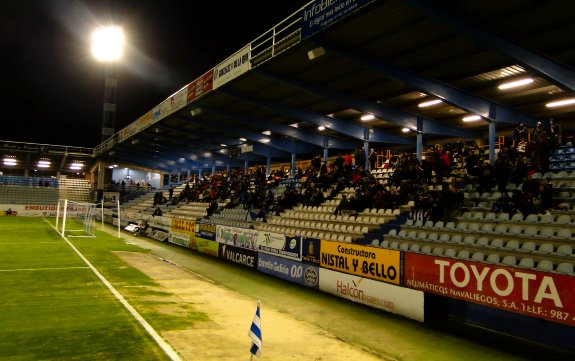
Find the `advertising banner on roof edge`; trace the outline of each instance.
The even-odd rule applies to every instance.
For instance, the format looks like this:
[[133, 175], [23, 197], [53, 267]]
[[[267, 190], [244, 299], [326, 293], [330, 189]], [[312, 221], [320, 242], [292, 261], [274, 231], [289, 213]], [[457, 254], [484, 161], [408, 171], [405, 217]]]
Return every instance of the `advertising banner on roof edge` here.
[[375, 0], [317, 0], [312, 4], [308, 5], [303, 11], [301, 17], [301, 38], [304, 39], [323, 29], [328, 26], [353, 12], [370, 3]]
[[216, 89], [219, 87], [243, 74], [251, 69], [250, 56], [250, 46], [247, 45], [227, 59], [215, 67], [213, 73], [213, 88]]

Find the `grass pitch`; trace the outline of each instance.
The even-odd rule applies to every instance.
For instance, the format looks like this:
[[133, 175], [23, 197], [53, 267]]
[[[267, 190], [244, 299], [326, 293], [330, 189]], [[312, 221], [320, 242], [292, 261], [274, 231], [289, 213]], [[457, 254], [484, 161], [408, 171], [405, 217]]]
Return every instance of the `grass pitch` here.
[[[170, 360], [170, 358], [70, 246], [45, 219], [28, 217], [0, 217], [0, 329], [0, 360]], [[204, 319], [205, 315], [196, 313], [189, 309], [177, 315], [166, 315], [159, 311], [168, 300], [168, 295], [150, 289], [157, 285], [141, 272], [126, 265], [113, 251], [145, 252], [140, 248], [126, 243], [122, 240], [102, 232], [96, 231], [96, 238], [70, 238], [69, 240], [159, 334], [161, 331], [185, 328], [195, 321]]]

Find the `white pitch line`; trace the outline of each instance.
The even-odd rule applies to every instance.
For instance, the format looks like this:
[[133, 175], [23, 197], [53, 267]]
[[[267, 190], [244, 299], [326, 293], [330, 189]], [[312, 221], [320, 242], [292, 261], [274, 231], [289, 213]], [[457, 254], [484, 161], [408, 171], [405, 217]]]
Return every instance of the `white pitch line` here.
[[[64, 235], [58, 232], [68, 244], [78, 255], [94, 273], [101, 281], [120, 302], [133, 316], [164, 351], [173, 361], [181, 361], [180, 357], [177, 353], [152, 327], [125, 299], [114, 287], [81, 253]], [[57, 231], [51, 223], [44, 219], [49, 224]]]
[[54, 270], [60, 270], [79, 269], [87, 269], [90, 267], [56, 267], [54, 268], [34, 268], [14, 269], [0, 269], [0, 272], [8, 272], [27, 271], [35, 271]]

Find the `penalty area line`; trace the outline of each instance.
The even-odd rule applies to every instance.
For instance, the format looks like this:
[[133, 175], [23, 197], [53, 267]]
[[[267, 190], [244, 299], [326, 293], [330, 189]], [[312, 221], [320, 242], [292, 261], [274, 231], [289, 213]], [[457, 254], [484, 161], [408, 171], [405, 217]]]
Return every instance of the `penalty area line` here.
[[132, 315], [141, 325], [170, 358], [173, 361], [181, 361], [180, 357], [177, 353], [153, 328], [137, 311], [134, 307], [129, 304], [125, 299], [115, 288], [89, 261], [76, 247], [47, 220], [44, 220], [53, 227], [84, 262], [94, 273], [109, 290]]

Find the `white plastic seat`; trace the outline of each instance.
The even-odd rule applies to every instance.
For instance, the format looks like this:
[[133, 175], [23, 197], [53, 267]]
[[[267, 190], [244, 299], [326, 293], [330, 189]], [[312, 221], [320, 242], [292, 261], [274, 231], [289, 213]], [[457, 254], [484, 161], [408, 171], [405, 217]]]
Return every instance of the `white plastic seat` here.
[[475, 242], [476, 241], [475, 236], [471, 235], [468, 235], [463, 238], [462, 243], [466, 244], [467, 245], [473, 245]]
[[468, 250], [460, 250], [457, 254], [457, 258], [465, 259], [469, 259], [470, 258], [470, 254]]
[[493, 228], [493, 224], [489, 223], [485, 223], [481, 225], [480, 232], [491, 233], [493, 233], [494, 229]]
[[558, 224], [562, 224], [562, 225], [571, 223], [571, 218], [569, 214], [562, 214], [557, 217], [556, 222]]
[[370, 244], [372, 245], [370, 246], [374, 246], [379, 247], [380, 241], [379, 239], [373, 239]]
[[483, 220], [486, 221], [492, 221], [496, 220], [497, 216], [498, 215], [494, 212], [488, 212], [484, 215]]
[[513, 222], [522, 222], [523, 220], [523, 214], [519, 213], [514, 213], [510, 220]]
[[498, 238], [494, 238], [496, 239], [491, 240], [490, 245], [492, 247], [498, 248], [502, 248], [504, 244], [502, 239]]
[[553, 244], [549, 243], [544, 243], [538, 246], [537, 252], [541, 253], [550, 254], [554, 252], [554, 248]]
[[562, 228], [557, 231], [556, 238], [563, 239], [571, 239], [572, 237], [572, 233], [571, 229], [567, 228]]
[[515, 240], [510, 240], [505, 244], [504, 248], [510, 249], [512, 250], [516, 250], [520, 248], [520, 244], [519, 241]]
[[520, 259], [518, 266], [524, 267], [527, 268], [534, 268], [535, 263], [533, 258], [528, 257], [524, 257]]
[[383, 240], [382, 242], [381, 240], [380, 247], [383, 248], [390, 248], [389, 245], [389, 241], [387, 240]]
[[507, 233], [515, 235], [518, 235], [522, 233], [522, 226], [518, 225], [513, 225], [511, 226], [510, 226], [507, 232]]
[[450, 240], [450, 235], [446, 233], [443, 233], [439, 238], [439, 242], [449, 242]]
[[420, 251], [420, 245], [415, 243], [413, 244], [409, 247], [410, 252], [411, 251], [418, 252]]
[[511, 255], [505, 255], [501, 261], [501, 264], [509, 266], [515, 266], [517, 263], [516, 257]]
[[456, 227], [457, 230], [464, 231], [467, 229], [468, 223], [466, 222], [459, 222]]
[[467, 231], [470, 232], [479, 232], [480, 228], [480, 224], [479, 223], [473, 222], [474, 223], [469, 223], [467, 227]]
[[544, 271], [553, 271], [553, 263], [549, 260], [543, 259], [545, 260], [540, 260], [537, 264], [536, 269]]
[[457, 252], [456, 249], [452, 248], [447, 248], [449, 249], [446, 249], [443, 255], [447, 257], [455, 257]]
[[432, 250], [431, 246], [427, 245], [426, 245], [421, 248], [421, 252], [428, 254], [431, 254]]
[[475, 261], [482, 262], [485, 260], [485, 256], [483, 252], [477, 251], [472, 254], [471, 259]]
[[539, 237], [542, 238], [546, 239], [549, 238], [553, 238], [555, 233], [552, 227], [545, 227], [540, 230]]
[[537, 227], [533, 226], [529, 226], [524, 229], [523, 234], [525, 236], [534, 237], [532, 236], [537, 236], [538, 232], [538, 231]]
[[477, 245], [482, 247], [486, 247], [489, 246], [489, 239], [486, 237], [481, 237], [477, 239], [476, 244]]
[[507, 233], [508, 226], [505, 224], [499, 224], [495, 227], [494, 232], [495, 233]]
[[537, 247], [534, 241], [526, 241], [521, 244], [521, 248], [519, 248], [523, 251], [532, 252], [536, 251]]
[[534, 223], [539, 221], [539, 219], [538, 215], [533, 213], [526, 216], [524, 221], [527, 222]]
[[559, 245], [556, 251], [556, 254], [569, 256], [573, 255], [573, 249], [571, 245], [561, 244], [563, 245]]
[[455, 234], [457, 235], [453, 235], [450, 239], [450, 242], [453, 243], [461, 243], [462, 241], [463, 240], [461, 235]]
[[438, 229], [442, 229], [446, 226], [445, 225], [443, 221], [436, 221], [434, 225], [434, 228]]
[[573, 274], [574, 272], [574, 267], [572, 263], [564, 262], [562, 262], [557, 265], [556, 272], [567, 274]]
[[436, 232], [432, 232], [427, 235], [427, 240], [435, 242], [439, 240], [439, 234]]
[[497, 219], [499, 221], [507, 221], [511, 218], [510, 217], [509, 213], [508, 213], [503, 212], [498, 214]]
[[540, 219], [540, 223], [545, 224], [547, 224], [554, 223], [555, 219], [553, 214], [543, 214]]
[[442, 249], [444, 248], [437, 246], [439, 247], [434, 247], [432, 251], [432, 254], [439, 256], [443, 255], [444, 250]]
[[397, 241], [393, 241], [392, 243], [391, 241], [390, 248], [395, 249], [399, 249], [399, 242]]
[[402, 250], [406, 251], [409, 250], [410, 244], [407, 242], [402, 242], [400, 245], [399, 249]]
[[499, 254], [495, 253], [490, 253], [492, 254], [488, 254], [485, 260], [486, 262], [496, 264], [500, 263], [500, 258], [501, 258]]

